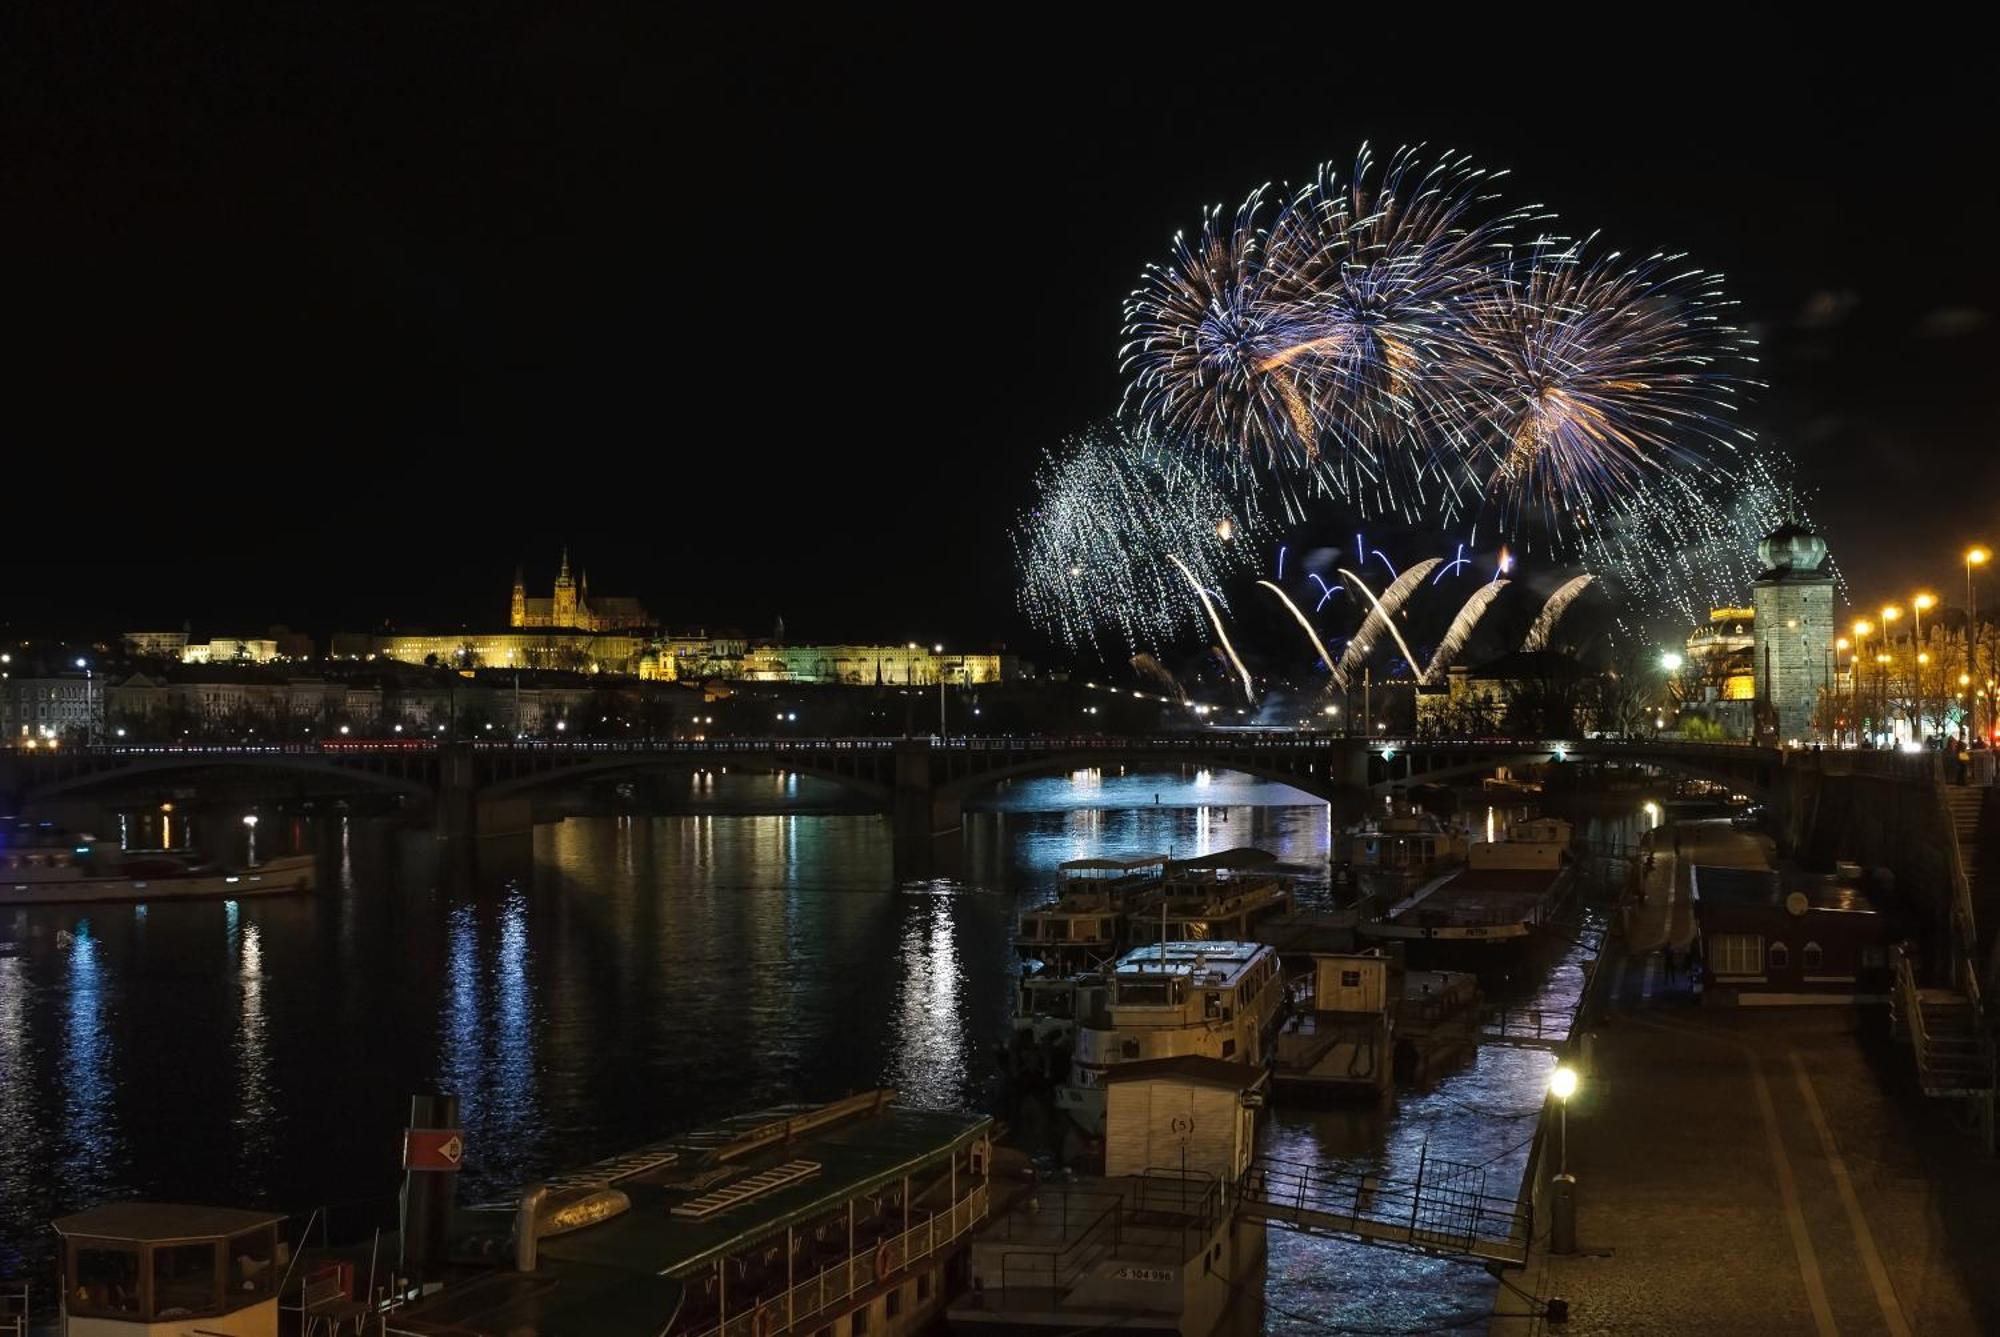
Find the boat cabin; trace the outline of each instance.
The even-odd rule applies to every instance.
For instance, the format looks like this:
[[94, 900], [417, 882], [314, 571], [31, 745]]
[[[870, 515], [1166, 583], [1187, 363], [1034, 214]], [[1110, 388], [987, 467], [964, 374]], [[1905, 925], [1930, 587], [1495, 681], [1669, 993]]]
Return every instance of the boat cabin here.
[[107, 1204], [58, 1219], [52, 1224], [60, 1237], [66, 1337], [135, 1337], [139, 1334], [215, 1333], [224, 1337], [275, 1337], [278, 1330], [277, 1278], [281, 1267], [277, 1227], [284, 1217], [274, 1213], [216, 1207], [127, 1201]]
[[1699, 987], [1705, 1004], [1840, 1002], [1887, 993], [1891, 984], [1887, 933], [1876, 907], [1847, 879], [1835, 876], [1782, 875], [1775, 870], [1735, 868], [1698, 864], [1690, 870], [1691, 895], [1702, 967]]
[[[770, 1337], [791, 1331], [841, 1337], [901, 1337], [935, 1320], [962, 1276], [970, 1232], [986, 1216], [991, 1120], [983, 1116], [895, 1105], [893, 1091], [874, 1091], [822, 1106], [788, 1106], [730, 1119], [574, 1172], [508, 1201], [458, 1214], [458, 1237], [512, 1240], [516, 1265], [446, 1290], [401, 1314], [431, 1325], [415, 1331], [585, 1333], [604, 1337]], [[572, 1223], [551, 1205], [583, 1194], [607, 1202], [608, 1206]], [[535, 1221], [525, 1250], [521, 1220]]]
[[1291, 895], [1285, 880], [1276, 872], [1277, 855], [1251, 847], [1240, 847], [1169, 864], [1159, 893], [1132, 911], [1131, 940], [1136, 943], [1167, 941], [1242, 941], [1252, 939], [1257, 925], [1288, 910]]
[[1062, 863], [1063, 881], [1056, 900], [1024, 911], [1018, 920], [1016, 946], [1024, 957], [1046, 960], [1061, 968], [1074, 968], [1112, 957], [1121, 941], [1126, 911], [1135, 898], [1158, 887], [1167, 856], [1155, 854], [1080, 858]]

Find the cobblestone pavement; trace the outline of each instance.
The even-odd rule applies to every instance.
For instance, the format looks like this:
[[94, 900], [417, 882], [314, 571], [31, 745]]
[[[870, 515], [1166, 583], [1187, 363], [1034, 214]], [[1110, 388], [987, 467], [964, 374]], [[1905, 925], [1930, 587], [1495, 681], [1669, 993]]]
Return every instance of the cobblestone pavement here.
[[[1643, 902], [1633, 908], [1623, 959], [1607, 959], [1609, 1007], [1595, 1027], [1592, 1066], [1568, 1114], [1568, 1165], [1578, 1181], [1578, 1254], [1562, 1259], [1540, 1252], [1511, 1280], [1535, 1297], [1563, 1296], [1571, 1308], [1561, 1328], [1524, 1315], [1538, 1306], [1504, 1289], [1491, 1333], [1944, 1334], [2000, 1332], [2000, 1273], [1990, 1246], [2000, 1228], [2000, 1164], [1984, 1156], [1959, 1104], [1925, 1099], [1916, 1089], [1910, 1053], [1890, 1040], [1880, 1007], [1702, 1008], [1683, 977], [1668, 978], [1656, 945], [1684, 944], [1692, 930], [1685, 873], [1663, 833]], [[1768, 847], [1724, 824], [1682, 830], [1683, 861], [1753, 864]]]

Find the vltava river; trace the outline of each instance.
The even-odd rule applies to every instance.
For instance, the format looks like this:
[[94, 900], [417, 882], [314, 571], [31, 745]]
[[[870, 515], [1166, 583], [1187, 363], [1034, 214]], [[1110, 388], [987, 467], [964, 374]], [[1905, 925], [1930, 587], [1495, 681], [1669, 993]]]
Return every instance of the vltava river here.
[[[1058, 862], [1084, 853], [1166, 851], [1182, 855], [1253, 843], [1301, 864], [1327, 857], [1328, 811], [1286, 788], [1227, 773], [1085, 774], [1003, 785], [967, 820], [963, 879], [897, 885], [885, 818], [845, 813], [570, 817], [467, 875], [442, 866], [429, 834], [365, 817], [263, 818], [260, 852], [309, 847], [322, 854], [322, 890], [306, 898], [0, 910], [0, 1023], [0, 1275], [47, 1276], [50, 1218], [119, 1195], [332, 1211], [335, 1235], [392, 1219], [401, 1129], [412, 1092], [456, 1091], [467, 1136], [466, 1198], [503, 1195], [525, 1181], [729, 1112], [886, 1084], [918, 1104], [980, 1107], [995, 1099], [990, 1052], [1005, 1033], [1015, 962], [1008, 938], [1018, 905], [1046, 893]], [[1495, 1050], [1424, 1091], [1401, 1094], [1395, 1111], [1276, 1112], [1264, 1136], [1285, 1154], [1395, 1167], [1419, 1153], [1518, 1172], [1547, 1059]], [[1273, 1234], [1270, 1330], [1307, 1332], [1313, 1321], [1406, 1327], [1450, 1321], [1483, 1306], [1489, 1283], [1477, 1270]], [[800, 777], [731, 776], [693, 796], [713, 808], [839, 802]], [[240, 812], [195, 816], [216, 842], [242, 843]], [[161, 833], [135, 818], [127, 839], [158, 844]], [[1574, 991], [1574, 960], [1549, 985]]]

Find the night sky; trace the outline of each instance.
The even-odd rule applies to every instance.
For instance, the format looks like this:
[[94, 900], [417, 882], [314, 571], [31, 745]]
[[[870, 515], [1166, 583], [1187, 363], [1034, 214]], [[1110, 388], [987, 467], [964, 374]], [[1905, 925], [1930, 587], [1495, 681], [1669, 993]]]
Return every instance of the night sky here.
[[1710, 33], [1680, 49], [1621, 37], [1590, 53], [1496, 32], [1492, 41], [1148, 25], [1152, 39], [1075, 30], [965, 29], [841, 8], [814, 29], [787, 17], [704, 31], [667, 6], [613, 19], [573, 11], [473, 22], [419, 6], [382, 23], [263, 18], [250, 30], [190, 10], [146, 9], [146, 23], [51, 6], [15, 12], [0, 52], [0, 219], [9, 249], [7, 539], [0, 553], [0, 623], [104, 632], [193, 621], [197, 630], [497, 624], [517, 560], [540, 593], [565, 541], [600, 593], [637, 593], [671, 623], [766, 630], [780, 613], [795, 638], [882, 636], [1032, 642], [1013, 606], [1007, 528], [1041, 449], [1116, 407], [1120, 304], [1141, 266], [1204, 206], [1375, 144], [1427, 141], [1512, 170], [1516, 191], [1635, 251], [1674, 248], [1727, 273], [1767, 361], [1751, 425], [1801, 458], [1824, 529], [1863, 599], [1953, 583], [1966, 539], [2000, 539], [2000, 450], [1996, 450], [1995, 105], [1988, 72], [1942, 61], [1743, 50]]

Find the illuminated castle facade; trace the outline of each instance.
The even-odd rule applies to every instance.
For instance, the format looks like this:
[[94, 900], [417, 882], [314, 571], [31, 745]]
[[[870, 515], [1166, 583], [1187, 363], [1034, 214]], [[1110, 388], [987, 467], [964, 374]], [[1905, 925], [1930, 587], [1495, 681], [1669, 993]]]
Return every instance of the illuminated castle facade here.
[[565, 548], [550, 598], [529, 598], [521, 571], [517, 566], [510, 607], [510, 626], [514, 628], [545, 628], [591, 631], [605, 631], [652, 626], [652, 619], [635, 597], [609, 597], [593, 600], [588, 592], [587, 572], [573, 579]]

